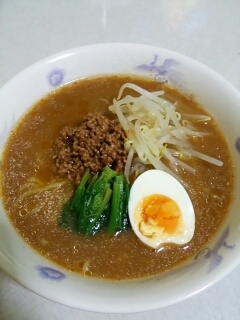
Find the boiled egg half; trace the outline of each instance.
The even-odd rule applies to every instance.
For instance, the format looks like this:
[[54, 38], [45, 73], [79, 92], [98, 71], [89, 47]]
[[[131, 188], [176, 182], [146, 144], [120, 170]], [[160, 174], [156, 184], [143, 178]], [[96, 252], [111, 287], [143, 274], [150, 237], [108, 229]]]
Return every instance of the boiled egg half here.
[[189, 196], [185, 189], [180, 182], [171, 175], [163, 171], [153, 169], [142, 173], [134, 182], [131, 188], [128, 209], [130, 222], [133, 230], [139, 239], [145, 244], [155, 249], [159, 249], [163, 244], [172, 243], [180, 245], [188, 243], [193, 237], [195, 229], [195, 215], [193, 206]]

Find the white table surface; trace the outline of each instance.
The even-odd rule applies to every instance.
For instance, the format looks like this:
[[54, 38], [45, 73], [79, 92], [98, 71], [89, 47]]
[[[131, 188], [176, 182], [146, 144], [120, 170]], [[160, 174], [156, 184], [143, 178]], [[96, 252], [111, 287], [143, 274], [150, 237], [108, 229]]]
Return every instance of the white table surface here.
[[[205, 64], [219, 73], [240, 90], [240, 0], [234, 0], [104, 0], [0, 0], [0, 87], [17, 73], [33, 63], [51, 54], [74, 47], [90, 44], [106, 42], [126, 42], [141, 43], [164, 47], [187, 55]], [[123, 320], [158, 319], [184, 320], [189, 319], [240, 319], [240, 266], [217, 284], [178, 304], [161, 309], [148, 312], [129, 314], [107, 314], [93, 313], [74, 309], [52, 302], [31, 292], [14, 281], [7, 274], [0, 270], [0, 320], [22, 320], [59, 319], [70, 320], [78, 319]]]

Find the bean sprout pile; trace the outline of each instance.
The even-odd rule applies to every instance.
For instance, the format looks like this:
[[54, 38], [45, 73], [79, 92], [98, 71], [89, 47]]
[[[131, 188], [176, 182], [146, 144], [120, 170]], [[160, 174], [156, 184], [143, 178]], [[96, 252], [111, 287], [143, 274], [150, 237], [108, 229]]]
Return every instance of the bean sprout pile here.
[[[173, 104], [163, 98], [164, 90], [158, 91], [150, 92], [132, 83], [126, 83], [121, 87], [117, 98], [114, 98], [113, 103], [109, 108], [110, 111], [117, 115], [119, 121], [126, 134], [125, 148], [128, 152], [128, 156], [124, 173], [128, 181], [130, 176], [134, 172], [140, 173], [145, 170], [146, 165], [152, 165], [154, 168], [167, 171], [179, 179], [177, 173], [179, 167], [193, 173], [196, 169], [180, 159], [184, 158], [197, 157], [203, 160], [218, 166], [222, 166], [223, 162], [195, 150], [193, 148], [190, 138], [197, 137], [202, 137], [208, 133], [200, 132], [194, 129], [191, 120], [200, 121], [211, 121], [210, 117], [206, 115], [184, 115], [184, 120], [182, 115], [177, 111], [177, 103]], [[139, 96], [133, 96], [129, 95], [123, 96], [123, 93], [126, 88], [134, 90]], [[163, 161], [164, 157], [169, 162], [168, 167]]]

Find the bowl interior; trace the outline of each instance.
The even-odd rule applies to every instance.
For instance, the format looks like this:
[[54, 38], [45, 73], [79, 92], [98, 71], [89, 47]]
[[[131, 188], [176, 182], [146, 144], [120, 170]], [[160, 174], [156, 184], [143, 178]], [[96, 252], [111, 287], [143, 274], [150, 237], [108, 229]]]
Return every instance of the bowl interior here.
[[195, 257], [188, 261], [186, 265], [177, 268], [163, 275], [149, 279], [116, 282], [85, 278], [67, 271], [42, 257], [27, 245], [15, 230], [6, 215], [2, 203], [0, 203], [0, 267], [16, 280], [31, 290], [45, 297], [63, 304], [82, 309], [101, 312], [131, 312], [144, 311], [170, 305], [188, 297], [214, 283], [230, 272], [239, 262], [240, 258], [239, 245], [240, 241], [239, 228], [240, 218], [238, 214], [240, 202], [236, 195], [240, 193], [240, 168], [239, 164], [240, 152], [240, 134], [238, 117], [240, 110], [240, 93], [219, 75], [199, 63], [177, 53], [155, 47], [133, 44], [104, 44], [73, 49], [48, 58], [37, 63], [22, 72], [0, 89], [0, 148], [1, 152], [11, 130], [28, 108], [45, 95], [59, 86], [79, 78], [103, 74], [134, 74], [141, 75], [160, 81], [168, 80], [174, 87], [188, 94], [194, 94], [196, 99], [202, 104], [217, 121], [228, 142], [235, 169], [235, 192], [228, 217], [212, 241]]

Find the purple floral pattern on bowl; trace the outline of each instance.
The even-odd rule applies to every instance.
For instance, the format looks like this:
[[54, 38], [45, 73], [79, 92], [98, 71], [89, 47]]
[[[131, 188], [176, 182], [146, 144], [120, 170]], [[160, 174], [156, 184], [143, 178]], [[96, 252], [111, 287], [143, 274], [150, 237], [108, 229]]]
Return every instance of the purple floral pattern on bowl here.
[[48, 76], [47, 77], [50, 85], [54, 87], [55, 87], [59, 86], [62, 82], [64, 78], [65, 74], [65, 71], [61, 69], [55, 68], [48, 74]]
[[157, 65], [158, 55], [156, 54], [155, 53], [153, 61], [148, 64], [142, 64], [136, 67], [137, 70], [145, 71], [147, 72], [154, 73], [154, 76], [155, 80], [163, 83], [165, 82], [169, 82], [175, 85], [175, 86], [179, 86], [185, 83], [183, 77], [183, 75], [178, 71], [174, 68], [181, 64], [177, 60], [171, 59], [165, 59], [163, 63], [161, 65]]
[[49, 279], [53, 281], [61, 281], [67, 277], [61, 272], [55, 269], [49, 267], [37, 266], [36, 268], [39, 272], [40, 277], [47, 279]]
[[229, 245], [228, 245], [226, 241], [229, 234], [229, 227], [227, 227], [213, 248], [214, 249], [207, 248], [207, 247], [203, 249], [195, 256], [195, 260], [199, 260], [208, 259], [210, 263], [208, 269], [208, 273], [212, 272], [218, 265], [222, 262], [223, 258], [218, 252], [220, 248], [224, 247], [224, 248], [232, 250], [235, 246], [235, 244]]
[[239, 153], [240, 153], [240, 137], [238, 137], [236, 141], [236, 148]]

